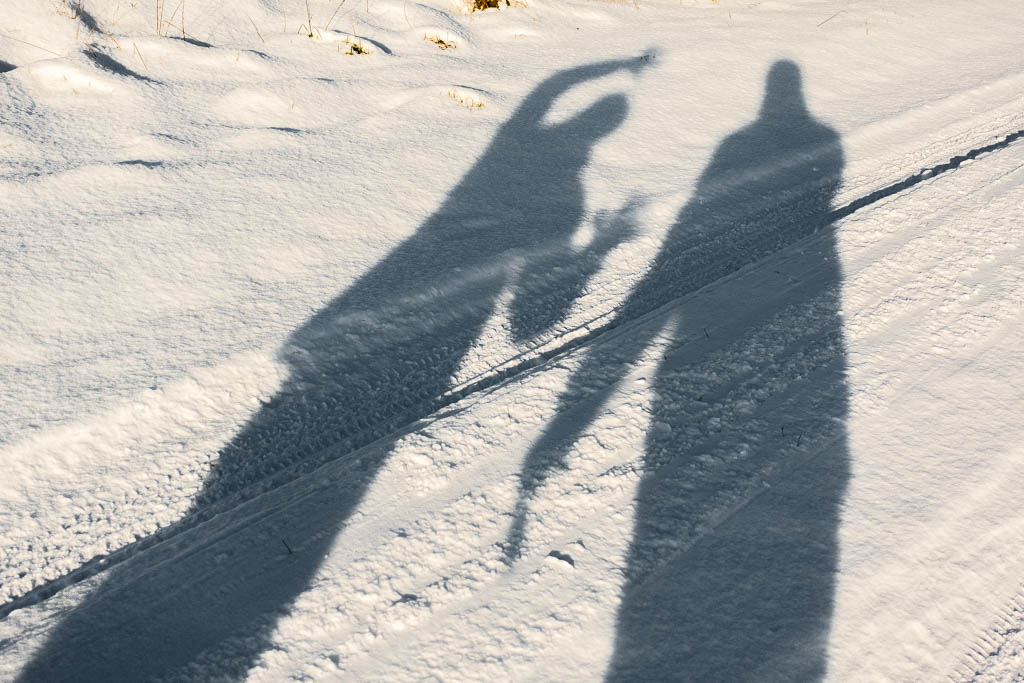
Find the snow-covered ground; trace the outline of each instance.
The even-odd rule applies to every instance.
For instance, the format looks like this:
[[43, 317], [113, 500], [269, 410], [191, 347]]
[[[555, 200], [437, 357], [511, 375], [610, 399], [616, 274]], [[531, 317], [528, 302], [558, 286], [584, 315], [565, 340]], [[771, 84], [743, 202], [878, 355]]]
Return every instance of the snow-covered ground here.
[[473, 13], [461, 0], [181, 0], [5, 0], [0, 6], [0, 243], [4, 267], [0, 338], [0, 678], [29, 681], [166, 679], [527, 680], [1024, 680], [1024, 139], [1024, 13], [1012, 2], [771, 1], [529, 0]]

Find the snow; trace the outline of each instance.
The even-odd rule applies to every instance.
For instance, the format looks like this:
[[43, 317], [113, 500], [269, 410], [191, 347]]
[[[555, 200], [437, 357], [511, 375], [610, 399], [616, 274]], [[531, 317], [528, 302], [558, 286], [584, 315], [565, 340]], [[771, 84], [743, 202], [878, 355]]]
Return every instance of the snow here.
[[217, 679], [476, 680], [486, 679], [1021, 680], [1024, 612], [1024, 466], [1020, 340], [1024, 334], [1024, 96], [1022, 17], [1012, 3], [799, 2], [530, 0], [475, 13], [462, 0], [314, 2], [293, 2], [188, 0], [175, 7], [149, 2], [6, 0], [0, 8], [0, 233], [5, 270], [0, 330], [0, 678], [23, 680]]

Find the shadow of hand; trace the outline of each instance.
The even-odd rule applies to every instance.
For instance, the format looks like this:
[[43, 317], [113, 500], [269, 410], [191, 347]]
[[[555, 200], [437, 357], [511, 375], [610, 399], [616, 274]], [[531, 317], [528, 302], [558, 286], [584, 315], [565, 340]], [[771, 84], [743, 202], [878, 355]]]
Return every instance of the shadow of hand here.
[[582, 249], [572, 249], [563, 244], [557, 251], [543, 254], [530, 260], [520, 272], [510, 311], [510, 322], [513, 339], [518, 343], [531, 340], [569, 318], [570, 309], [583, 296], [587, 284], [602, 266], [607, 255], [619, 245], [631, 239], [636, 234], [635, 217], [641, 203], [634, 199], [612, 214], [602, 213], [595, 218], [596, 227], [594, 239]]

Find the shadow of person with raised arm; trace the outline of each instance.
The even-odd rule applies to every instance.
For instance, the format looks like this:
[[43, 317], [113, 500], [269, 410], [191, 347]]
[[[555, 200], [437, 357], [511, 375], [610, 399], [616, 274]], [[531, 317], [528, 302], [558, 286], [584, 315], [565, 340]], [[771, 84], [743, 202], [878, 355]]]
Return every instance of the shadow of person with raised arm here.
[[[505, 554], [513, 561], [527, 547], [530, 501], [554, 468], [567, 467], [573, 446], [595, 420], [607, 398], [649, 347], [657, 343], [660, 359], [650, 383], [650, 423], [642, 462], [623, 467], [640, 471], [613, 656], [607, 674], [609, 680], [793, 681], [820, 678], [825, 672], [824, 644], [830, 622], [837, 558], [838, 507], [847, 479], [845, 358], [839, 300], [841, 277], [832, 230], [827, 230], [844, 163], [839, 136], [807, 112], [797, 65], [783, 60], [771, 66], [758, 118], [720, 143], [647, 272], [609, 325], [621, 329], [615, 338], [592, 344], [560, 399], [559, 412], [527, 456]], [[672, 307], [647, 315], [670, 301]]]
[[[566, 302], [599, 267], [604, 255], [627, 234], [602, 234], [588, 246], [575, 250], [570, 243], [585, 214], [581, 174], [596, 143], [622, 125], [628, 109], [624, 94], [606, 95], [564, 122], [549, 125], [543, 120], [557, 98], [571, 88], [622, 70], [638, 72], [650, 61], [646, 58], [600, 62], [563, 71], [540, 83], [502, 127], [481, 158], [419, 230], [293, 334], [282, 352], [291, 373], [281, 389], [220, 452], [219, 460], [189, 514], [166, 542], [151, 544], [108, 572], [107, 581], [70, 614], [21, 674], [22, 681], [147, 679], [192, 667], [186, 675], [205, 675], [194, 662], [213, 647], [217, 674], [243, 676], [267, 647], [276, 621], [308, 587], [334, 539], [361, 500], [390, 451], [386, 444], [364, 447], [444, 405], [459, 367], [494, 311], [500, 294], [523, 275], [538, 316], [516, 325], [532, 334], [551, 327], [568, 307]], [[284, 496], [282, 484], [330, 460], [348, 472], [342, 487], [302, 489], [288, 509], [266, 501]], [[534, 262], [553, 259], [572, 275], [554, 283], [570, 294], [538, 288]]]

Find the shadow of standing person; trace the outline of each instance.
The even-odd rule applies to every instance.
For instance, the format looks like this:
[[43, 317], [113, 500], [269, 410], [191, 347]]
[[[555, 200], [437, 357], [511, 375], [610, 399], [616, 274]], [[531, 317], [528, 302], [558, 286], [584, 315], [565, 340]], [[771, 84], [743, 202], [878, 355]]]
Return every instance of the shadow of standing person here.
[[[554, 468], [565, 467], [569, 450], [598, 415], [605, 398], [658, 336], [671, 338], [651, 382], [651, 414], [638, 487], [609, 680], [805, 680], [821, 677], [825, 670], [824, 643], [830, 623], [837, 558], [838, 507], [847, 481], [845, 357], [840, 309], [841, 274], [832, 231], [827, 229], [844, 164], [839, 136], [807, 112], [797, 65], [781, 60], [771, 67], [758, 119], [725, 139], [718, 147], [648, 271], [620, 309], [610, 327], [632, 326], [622, 351], [608, 352], [594, 344], [562, 394], [559, 413], [527, 456], [505, 554], [513, 560], [524, 548], [530, 500]], [[687, 330], [691, 318], [717, 320], [715, 338], [700, 328]], [[743, 267], [768, 258], [784, 264], [764, 274]], [[656, 319], [637, 320], [671, 300], [674, 306]], [[679, 299], [715, 282], [705, 296]], [[785, 437], [786, 421], [800, 433]]]
[[[459, 366], [493, 313], [503, 289], [516, 286], [518, 272], [531, 272], [530, 261], [560, 255], [581, 283], [588, 279], [623, 235], [602, 235], [589, 246], [574, 250], [571, 241], [585, 214], [581, 174], [595, 145], [624, 122], [628, 107], [624, 94], [606, 95], [565, 122], [549, 125], [542, 121], [558, 97], [571, 88], [622, 70], [639, 72], [648, 58], [599, 62], [559, 72], [538, 85], [503, 126], [480, 159], [418, 231], [289, 337], [283, 355], [291, 372], [283, 387], [220, 452], [218, 463], [171, 541], [152, 545], [107, 572], [107, 580], [66, 617], [19, 677], [23, 681], [92, 680], [137, 680], [166, 675], [194, 663], [201, 654], [230, 640], [230, 654], [219, 653], [218, 675], [244, 676], [270, 644], [275, 622], [309, 586], [324, 557], [390, 452], [386, 445], [362, 448], [442, 406]], [[259, 495], [327, 462], [341, 459], [351, 475], [338, 489], [307, 491], [303, 511], [278, 523]], [[563, 293], [532, 287], [543, 324], [531, 326], [531, 333], [553, 324], [549, 310], [566, 310]], [[242, 522], [214, 514], [245, 503]], [[269, 545], [277, 551], [254, 563], [251, 548]], [[287, 568], [279, 568], [283, 553], [278, 538], [288, 538]], [[561, 286], [577, 292], [583, 284], [562, 282]], [[196, 526], [210, 519], [206, 532]]]

